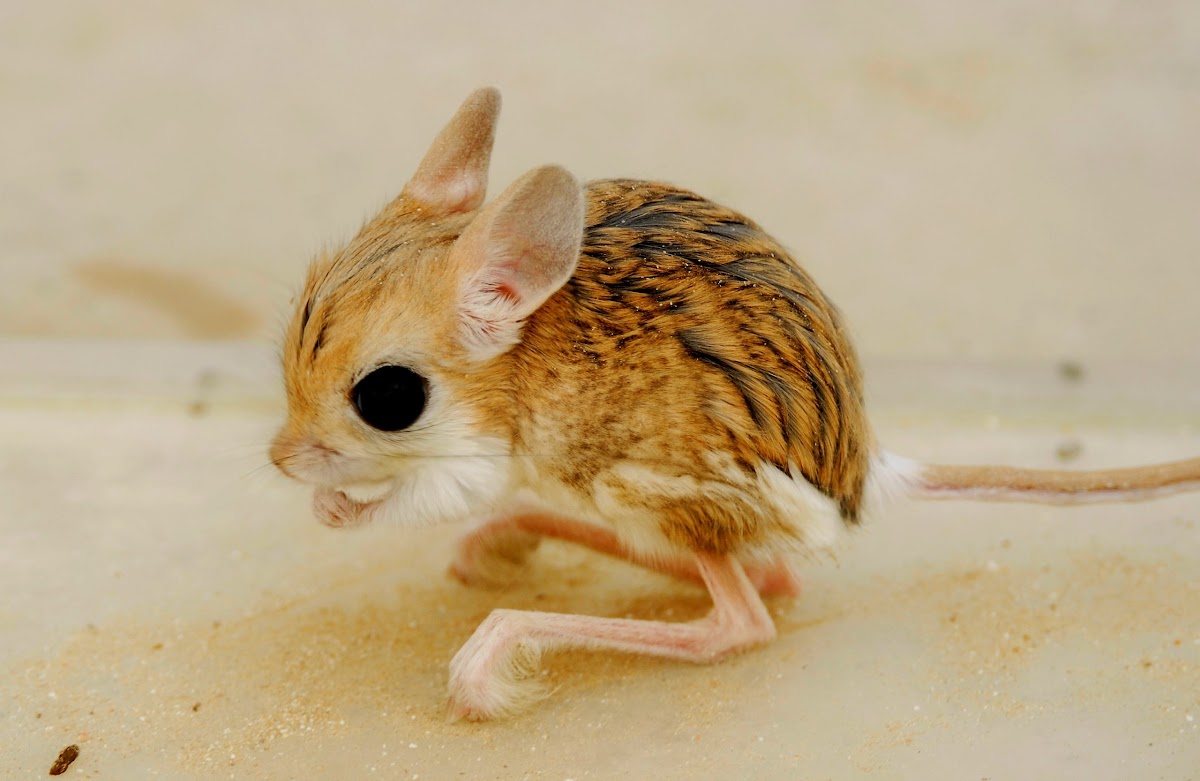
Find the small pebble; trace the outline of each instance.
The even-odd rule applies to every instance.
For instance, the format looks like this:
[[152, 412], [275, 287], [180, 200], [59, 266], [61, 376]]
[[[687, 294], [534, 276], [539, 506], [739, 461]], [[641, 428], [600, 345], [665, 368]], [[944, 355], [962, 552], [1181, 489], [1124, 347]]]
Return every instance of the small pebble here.
[[49, 771], [49, 775], [55, 776], [60, 775], [65, 772], [74, 761], [78, 758], [80, 751], [77, 745], [72, 744], [66, 747], [62, 750], [53, 764]]

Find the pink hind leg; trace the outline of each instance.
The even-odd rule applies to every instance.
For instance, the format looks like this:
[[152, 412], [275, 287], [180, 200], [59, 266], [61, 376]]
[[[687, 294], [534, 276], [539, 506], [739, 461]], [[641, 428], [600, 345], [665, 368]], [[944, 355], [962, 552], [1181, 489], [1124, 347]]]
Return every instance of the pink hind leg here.
[[[471, 530], [459, 540], [455, 558], [450, 568], [451, 574], [467, 585], [499, 585], [512, 581], [542, 536], [578, 544], [604, 554], [628, 561], [663, 574], [702, 584], [703, 579], [694, 559], [649, 557], [642, 556], [624, 545], [612, 531], [592, 524], [539, 513], [531, 513], [492, 520]], [[779, 557], [768, 564], [745, 564], [745, 572], [750, 581], [763, 596], [796, 596], [801, 588], [799, 576], [785, 558]]]
[[451, 661], [449, 689], [451, 714], [457, 718], [484, 719], [512, 712], [541, 694], [535, 678], [541, 651], [574, 648], [623, 651], [705, 664], [775, 638], [775, 627], [757, 591], [736, 558], [697, 554], [694, 566], [713, 599], [713, 609], [703, 618], [686, 624], [501, 609], [493, 611]]

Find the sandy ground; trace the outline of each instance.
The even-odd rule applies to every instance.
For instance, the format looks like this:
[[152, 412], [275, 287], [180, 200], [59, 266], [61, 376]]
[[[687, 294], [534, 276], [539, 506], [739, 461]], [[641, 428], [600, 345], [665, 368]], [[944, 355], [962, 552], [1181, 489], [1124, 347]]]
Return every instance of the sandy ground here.
[[[559, 544], [545, 544], [520, 584], [498, 592], [467, 589], [444, 575], [456, 529], [328, 531], [310, 519], [305, 493], [267, 468], [261, 445], [281, 412], [263, 350], [254, 346], [59, 345], [56, 355], [23, 342], [0, 345], [0, 357], [17, 371], [0, 387], [1, 494], [0, 540], [0, 778], [34, 778], [71, 742], [82, 748], [73, 772], [83, 777], [258, 778], [763, 778], [1191, 778], [1200, 761], [1200, 511], [1194, 495], [1140, 505], [1076, 509], [948, 504], [901, 506], [852, 536], [836, 560], [806, 563], [804, 595], [770, 603], [781, 633], [775, 644], [710, 668], [602, 654], [558, 654], [543, 660], [552, 695], [526, 716], [481, 726], [445, 720], [446, 662], [489, 611], [498, 606], [680, 620], [702, 615], [707, 604], [700, 590]], [[1200, 382], [1123, 384], [1114, 373], [1084, 380], [953, 367], [944, 374], [899, 363], [879, 368], [875, 406], [885, 442], [913, 456], [1087, 466], [1189, 455], [1198, 446]], [[1156, 409], [1147, 420], [1129, 417], [1129, 409]]]
[[984, 5], [921, 0], [890, 8], [856, 3], [447, 4], [275, 2], [86, 3], [0, 3], [0, 779], [42, 777], [63, 745], [82, 747], [68, 774], [97, 778], [854, 778], [1195, 778], [1200, 764], [1200, 505], [1190, 496], [1143, 505], [1068, 510], [954, 505], [903, 506], [852, 537], [837, 561], [810, 562], [803, 596], [771, 603], [781, 631], [776, 644], [710, 669], [604, 655], [565, 654], [544, 660], [553, 695], [527, 716], [497, 725], [448, 724], [443, 712], [446, 661], [495, 606], [685, 619], [706, 608], [698, 590], [563, 546], [545, 545], [521, 585], [498, 593], [467, 590], [443, 576], [455, 529], [328, 531], [310, 520], [305, 493], [265, 467], [264, 445], [281, 413], [271, 344], [310, 254], [344, 237], [398, 189], [435, 131], [473, 86], [497, 83], [507, 99], [493, 171], [494, 191], [530, 167], [555, 160], [586, 177], [629, 175], [669, 179], [746, 211], [792, 247], [845, 312], [867, 363], [875, 419], [888, 445], [920, 458], [1089, 467], [1200, 453], [1200, 220], [1200, 8], [1191, 2], [1054, 4], [1016, 0]]

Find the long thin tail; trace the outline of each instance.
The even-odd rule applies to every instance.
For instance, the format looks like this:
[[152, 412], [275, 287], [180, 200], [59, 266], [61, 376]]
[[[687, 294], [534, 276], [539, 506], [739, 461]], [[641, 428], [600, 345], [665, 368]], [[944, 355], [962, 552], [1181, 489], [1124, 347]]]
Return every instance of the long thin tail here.
[[1139, 467], [1083, 471], [1026, 469], [1003, 466], [918, 465], [908, 480], [911, 495], [917, 498], [1072, 504], [1137, 501], [1200, 489], [1200, 457], [1173, 462]]

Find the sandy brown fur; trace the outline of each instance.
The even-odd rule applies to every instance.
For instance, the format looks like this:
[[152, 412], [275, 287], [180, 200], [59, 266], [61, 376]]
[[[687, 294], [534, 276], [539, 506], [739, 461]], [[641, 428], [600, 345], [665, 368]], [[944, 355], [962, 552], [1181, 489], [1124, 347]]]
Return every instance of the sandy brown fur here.
[[[836, 309], [778, 243], [746, 217], [671, 185], [629, 180], [610, 180], [589, 184], [587, 225], [579, 268], [569, 283], [528, 320], [521, 343], [512, 353], [519, 390], [515, 399], [532, 419], [538, 409], [564, 410], [556, 424], [570, 449], [554, 469], [560, 481], [583, 490], [616, 461], [644, 461], [659, 472], [721, 483], [730, 478], [705, 460], [713, 453], [727, 454], [739, 470], [749, 475], [762, 461], [806, 480], [834, 500], [848, 522], [858, 519], [869, 462], [871, 437], [863, 409], [861, 376]], [[719, 508], [706, 501], [657, 502], [667, 537], [692, 549], [725, 552], [746, 544], [762, 544], [765, 537], [788, 526], [788, 519], [773, 519], [753, 501], [733, 501]], [[536, 446], [535, 426], [524, 426]]]
[[[309, 422], [320, 416], [319, 403], [331, 399], [330, 385], [340, 390], [331, 397], [347, 404], [354, 380], [369, 368], [357, 362], [367, 335], [398, 333], [397, 346], [408, 347], [403, 332], [434, 332], [423, 353], [443, 381], [453, 383], [481, 414], [481, 423], [504, 437], [512, 435], [503, 410], [509, 394], [497, 392], [506, 385], [496, 374], [498, 366], [489, 371], [468, 366], [446, 314], [446, 303], [454, 299], [457, 276], [448, 266], [451, 249], [473, 215], [429, 215], [421, 203], [403, 194], [367, 223], [342, 250], [316, 258], [310, 266], [296, 310], [286, 332], [282, 353], [290, 422]], [[398, 300], [407, 304], [398, 310]]]

